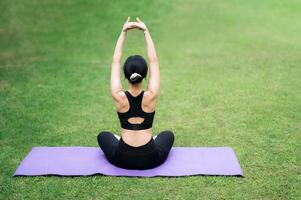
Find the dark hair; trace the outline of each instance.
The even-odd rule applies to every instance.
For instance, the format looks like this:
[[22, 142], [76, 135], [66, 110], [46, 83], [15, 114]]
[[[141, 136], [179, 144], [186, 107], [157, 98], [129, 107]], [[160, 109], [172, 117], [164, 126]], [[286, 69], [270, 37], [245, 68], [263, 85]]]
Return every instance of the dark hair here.
[[132, 55], [134, 56], [129, 56], [126, 60], [123, 67], [125, 77], [133, 84], [139, 83], [145, 78], [147, 74], [148, 68], [147, 64], [145, 60], [142, 56], [138, 55]]

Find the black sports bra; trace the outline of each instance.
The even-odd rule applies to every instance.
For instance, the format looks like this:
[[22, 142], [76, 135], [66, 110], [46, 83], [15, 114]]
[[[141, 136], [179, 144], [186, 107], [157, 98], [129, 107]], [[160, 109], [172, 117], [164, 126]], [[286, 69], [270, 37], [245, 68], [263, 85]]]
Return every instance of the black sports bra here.
[[[128, 111], [123, 113], [117, 112], [120, 122], [122, 128], [130, 130], [142, 130], [147, 129], [152, 127], [155, 111], [148, 113], [150, 112], [144, 112], [142, 109], [142, 99], [144, 94], [143, 90], [139, 95], [135, 97], [131, 95], [128, 91], [124, 91], [129, 101], [129, 109]], [[127, 120], [133, 117], [140, 117], [144, 119], [143, 123], [137, 124], [132, 124]]]

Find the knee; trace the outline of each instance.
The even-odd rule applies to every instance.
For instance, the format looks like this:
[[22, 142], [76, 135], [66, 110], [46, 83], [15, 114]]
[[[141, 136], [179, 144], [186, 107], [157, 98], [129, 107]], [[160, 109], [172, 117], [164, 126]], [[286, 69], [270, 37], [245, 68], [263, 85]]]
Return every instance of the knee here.
[[161, 135], [168, 138], [173, 142], [174, 140], [174, 133], [170, 130], [165, 130], [167, 131], [163, 131], [158, 135]]
[[170, 130], [167, 130], [163, 131], [159, 134], [164, 135], [174, 138], [174, 133]]
[[175, 137], [173, 132], [172, 131], [168, 131], [167, 133], [168, 135], [171, 139], [172, 143], [174, 142], [174, 137]]
[[104, 138], [106, 138], [110, 136], [111, 135], [113, 134], [107, 131], [103, 131], [99, 133], [97, 137], [98, 142], [100, 143], [103, 139]]

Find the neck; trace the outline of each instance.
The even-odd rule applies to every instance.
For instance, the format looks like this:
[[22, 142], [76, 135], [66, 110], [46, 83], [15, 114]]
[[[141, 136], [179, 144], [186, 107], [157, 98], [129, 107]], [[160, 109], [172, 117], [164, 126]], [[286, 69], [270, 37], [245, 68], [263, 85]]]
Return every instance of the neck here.
[[128, 85], [128, 89], [131, 94], [135, 96], [139, 94], [140, 94], [142, 86], [142, 82], [141, 82], [137, 84], [133, 84], [129, 83]]

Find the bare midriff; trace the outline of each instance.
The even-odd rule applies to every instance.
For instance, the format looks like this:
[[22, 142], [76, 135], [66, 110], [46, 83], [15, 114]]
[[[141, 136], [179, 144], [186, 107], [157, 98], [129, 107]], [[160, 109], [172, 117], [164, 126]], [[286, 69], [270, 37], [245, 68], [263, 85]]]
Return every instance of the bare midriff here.
[[131, 146], [138, 147], [148, 143], [151, 140], [152, 136], [152, 128], [147, 129], [143, 130], [130, 130], [124, 129], [122, 128], [121, 130], [122, 134], [122, 138], [125, 143]]

